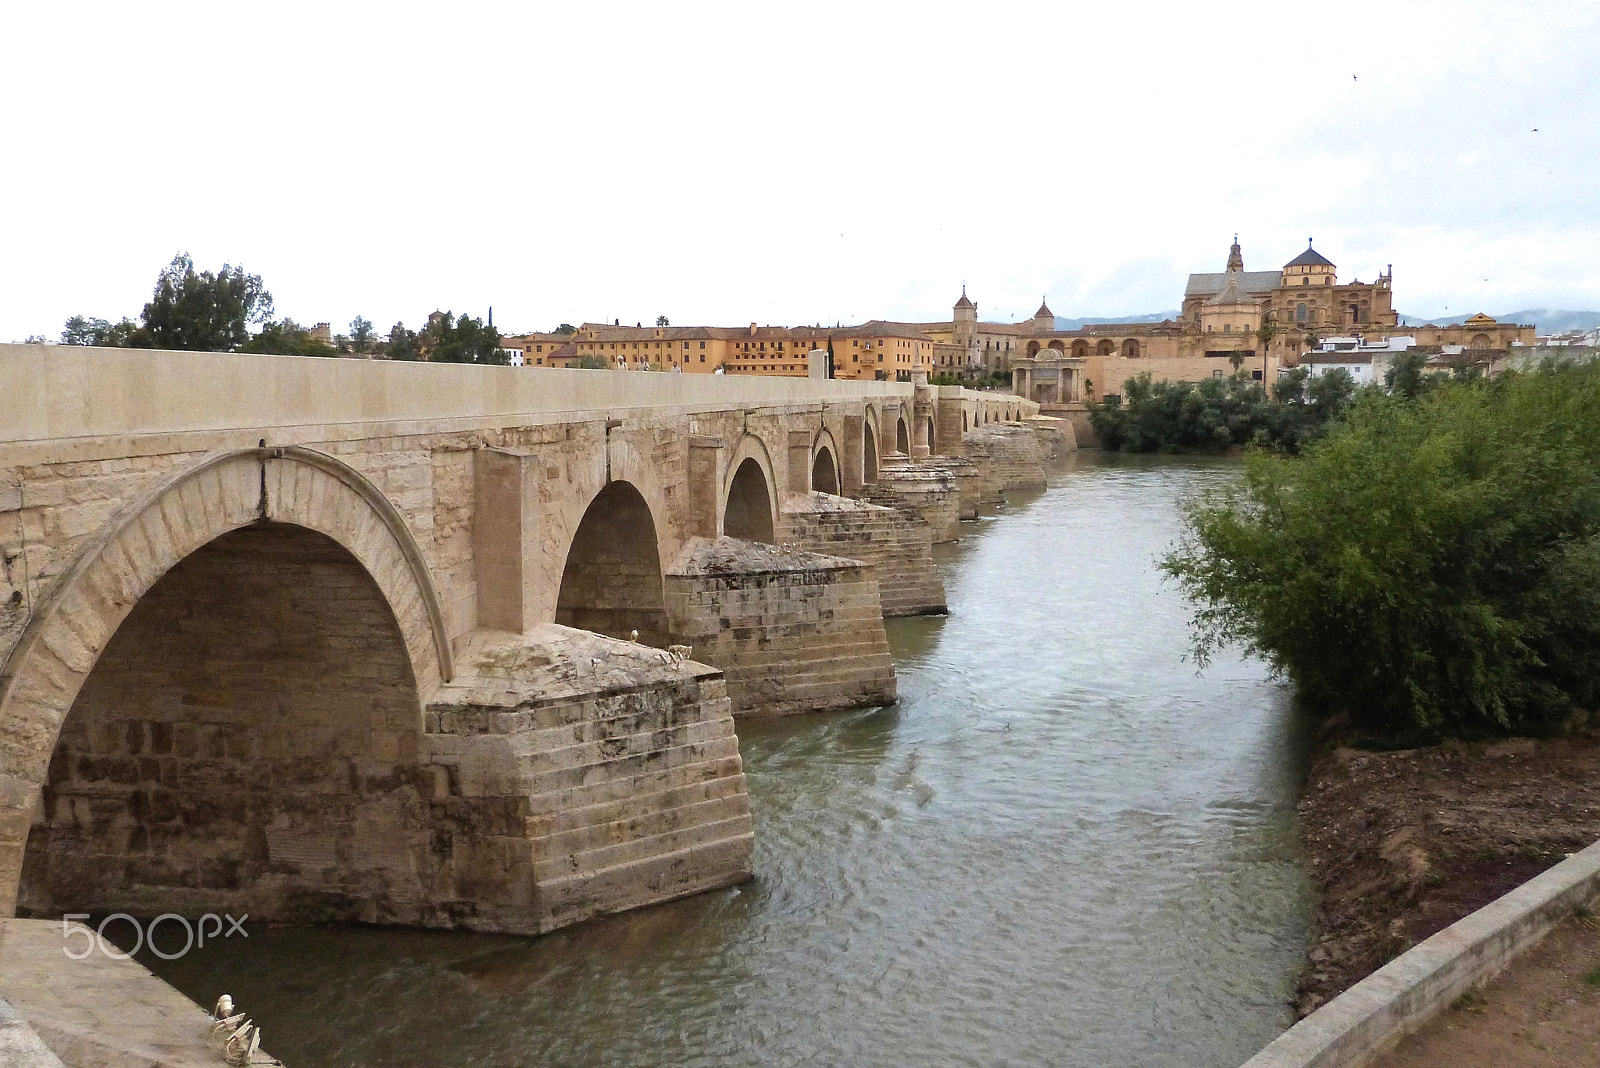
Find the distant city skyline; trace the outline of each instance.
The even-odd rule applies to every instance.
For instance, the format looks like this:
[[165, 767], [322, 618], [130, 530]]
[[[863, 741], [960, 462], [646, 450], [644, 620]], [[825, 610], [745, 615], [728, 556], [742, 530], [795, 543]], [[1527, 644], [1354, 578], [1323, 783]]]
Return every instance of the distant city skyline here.
[[1397, 306], [1417, 319], [1527, 308], [1600, 310], [1600, 72], [1587, 53], [1600, 31], [1600, 4], [1394, 4], [1374, 20], [1343, 20], [1268, 4], [1188, 11], [1080, 10], [1031, 5], [808, 6], [803, 17], [746, 6], [545, 10], [490, 4], [362, 10], [291, 3], [260, 13], [187, 4], [22, 9], [10, 18], [15, 47], [0, 75], [6, 219], [0, 226], [0, 340], [57, 336], [67, 316], [137, 317], [162, 267], [181, 249], [203, 269], [238, 263], [264, 278], [281, 316], [343, 328], [356, 316], [415, 327], [435, 308], [494, 317], [509, 332], [591, 321], [789, 324], [942, 318], [965, 284], [985, 320], [1024, 320], [1045, 294], [1058, 316], [1115, 318], [1172, 308], [1189, 272], [1220, 270], [1237, 231], [1248, 270], [1277, 268], [1314, 240], [1345, 280], [1369, 280], [1392, 262]]

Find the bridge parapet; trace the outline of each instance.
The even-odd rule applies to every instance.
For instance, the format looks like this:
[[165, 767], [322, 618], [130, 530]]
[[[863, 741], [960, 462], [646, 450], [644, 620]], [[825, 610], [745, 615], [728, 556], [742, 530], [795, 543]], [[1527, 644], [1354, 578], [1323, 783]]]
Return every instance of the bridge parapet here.
[[[187, 900], [249, 901], [288, 918], [287, 900], [323, 900], [309, 915], [536, 930], [649, 899], [639, 887], [705, 888], [748, 875], [748, 834], [737, 826], [744, 793], [728, 711], [792, 711], [894, 700], [875, 563], [894, 584], [894, 611], [939, 611], [943, 593], [916, 580], [932, 537], [917, 508], [814, 507], [818, 488], [866, 497], [892, 482], [923, 487], [908, 453], [958, 451], [958, 425], [985, 426], [1029, 413], [1019, 397], [892, 383], [453, 366], [217, 354], [0, 345], [0, 349], [0, 909], [24, 883], [37, 903], [132, 907], [128, 886], [189, 887]], [[682, 782], [655, 791], [667, 824], [709, 827], [699, 846], [659, 832], [621, 797], [582, 802], [539, 786], [558, 737], [510, 707], [460, 719], [460, 685], [495, 685], [482, 653], [491, 647], [527, 668], [504, 685], [521, 706], [569, 672], [566, 708], [595, 751], [569, 771], [623, 792], [625, 760], [662, 761], [717, 734], [703, 797]], [[649, 650], [625, 639], [688, 644], [719, 673], [642, 675], [625, 701], [571, 656], [536, 672], [528, 666], [575, 633], [602, 650]], [[471, 767], [497, 767], [507, 791], [468, 805], [436, 778], [452, 746], [472, 749]], [[706, 737], [677, 741], [643, 721], [623, 737], [618, 702], [659, 706]], [[556, 838], [505, 820], [537, 803], [567, 811]], [[814, 551], [826, 538], [861, 547], [866, 562], [782, 551], [802, 531]], [[505, 725], [517, 743], [480, 739], [467, 722]], [[575, 808], [593, 804], [614, 815], [582, 831]], [[453, 896], [458, 885], [502, 888], [472, 903]], [[225, 787], [258, 776], [241, 810]], [[372, 853], [374, 827], [408, 845]], [[468, 813], [445, 835], [437, 807]]]

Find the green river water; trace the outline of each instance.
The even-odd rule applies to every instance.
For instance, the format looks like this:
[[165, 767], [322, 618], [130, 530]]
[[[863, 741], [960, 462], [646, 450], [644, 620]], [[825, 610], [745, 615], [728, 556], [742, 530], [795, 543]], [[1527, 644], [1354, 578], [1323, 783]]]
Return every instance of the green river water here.
[[963, 541], [938, 551], [952, 614], [890, 622], [902, 700], [895, 708], [738, 724], [757, 836], [754, 882], [535, 939], [371, 928], [253, 928], [174, 962], [145, 962], [204, 1005], [226, 990], [263, 1025], [267, 1046], [294, 1068], [409, 1065], [936, 1066], [1236, 1066], [1290, 1023], [1285, 1003], [1303, 958], [1312, 908], [1292, 824], [1304, 742], [1285, 690], [1256, 662], [1222, 657], [1201, 675], [1185, 660], [1187, 607], [1153, 563], [1179, 533], [1178, 501], [1238, 476], [1232, 462], [1134, 459], [1085, 454], [1060, 465], [1045, 493], [1018, 495], [995, 516], [963, 525]]

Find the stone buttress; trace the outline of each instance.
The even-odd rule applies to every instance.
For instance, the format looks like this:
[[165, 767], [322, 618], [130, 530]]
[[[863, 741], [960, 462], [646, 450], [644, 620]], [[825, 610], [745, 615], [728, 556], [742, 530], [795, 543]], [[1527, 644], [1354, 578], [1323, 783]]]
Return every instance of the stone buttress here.
[[870, 567], [862, 562], [729, 538], [693, 538], [666, 570], [666, 609], [674, 635], [693, 650], [693, 656], [723, 669], [734, 713], [785, 714], [893, 704], [897, 697], [896, 680], [885, 633], [878, 586]]

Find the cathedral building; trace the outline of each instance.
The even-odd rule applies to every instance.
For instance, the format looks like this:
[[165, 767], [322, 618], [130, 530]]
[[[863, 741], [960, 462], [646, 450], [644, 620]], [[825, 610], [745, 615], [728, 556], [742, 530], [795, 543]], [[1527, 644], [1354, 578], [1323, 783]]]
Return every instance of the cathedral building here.
[[[1473, 350], [1500, 350], [1534, 343], [1534, 326], [1503, 323], [1481, 314], [1458, 326], [1402, 326], [1393, 306], [1392, 264], [1370, 281], [1339, 282], [1336, 265], [1311, 245], [1276, 271], [1247, 271], [1236, 235], [1222, 272], [1189, 275], [1178, 320], [1139, 324], [1092, 324], [1073, 331], [1040, 330], [1039, 318], [1016, 326], [1029, 327], [1004, 369], [1012, 370], [1014, 392], [1049, 405], [1072, 405], [1116, 393], [1127, 379], [1146, 372], [1157, 380], [1196, 381], [1243, 372], [1271, 387], [1279, 369], [1297, 366], [1306, 354], [1334, 336], [1351, 339], [1351, 343], [1380, 344], [1392, 337], [1406, 337], [1422, 349], [1456, 346]], [[958, 303], [955, 318], [958, 323], [963, 311]]]

